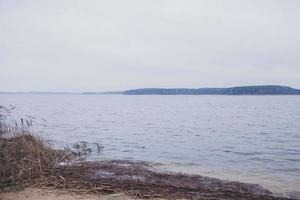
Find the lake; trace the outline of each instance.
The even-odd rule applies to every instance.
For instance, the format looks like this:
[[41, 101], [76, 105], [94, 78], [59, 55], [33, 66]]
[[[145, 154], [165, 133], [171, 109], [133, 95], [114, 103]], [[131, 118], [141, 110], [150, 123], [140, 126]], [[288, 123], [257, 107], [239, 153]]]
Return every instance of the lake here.
[[60, 147], [82, 141], [93, 143], [100, 143], [105, 147], [100, 154], [96, 153], [91, 154], [88, 159], [127, 159], [148, 161], [159, 168], [225, 179], [259, 184], [275, 192], [300, 194], [300, 96], [152, 96], [90, 95], [41, 95], [0, 95], [0, 105], [6, 106], [13, 105], [17, 107], [11, 114], [10, 119], [31, 118], [34, 123], [32, 130], [49, 140], [53, 140], [55, 145]]

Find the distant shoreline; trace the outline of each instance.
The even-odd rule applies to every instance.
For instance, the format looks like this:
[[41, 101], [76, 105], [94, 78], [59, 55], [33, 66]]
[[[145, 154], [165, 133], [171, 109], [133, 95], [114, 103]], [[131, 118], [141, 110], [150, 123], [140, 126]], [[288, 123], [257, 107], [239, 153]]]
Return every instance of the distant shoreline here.
[[287, 86], [267, 85], [262, 85], [264, 86], [243, 86], [239, 87], [221, 88], [200, 88], [196, 89], [182, 88], [173, 89], [157, 88], [150, 88], [142, 89], [128, 90], [123, 93], [126, 95], [300, 95], [300, 91], [299, 89], [295, 89]]
[[243, 86], [223, 88], [147, 88], [133, 89], [122, 91], [95, 92], [49, 92], [45, 91], [39, 92], [34, 91], [32, 92], [0, 92], [0, 95], [7, 94], [35, 94], [42, 95], [57, 94], [80, 95], [231, 95], [290, 95], [300, 95], [300, 89], [293, 88], [288, 86], [274, 85], [260, 85], [256, 86]]

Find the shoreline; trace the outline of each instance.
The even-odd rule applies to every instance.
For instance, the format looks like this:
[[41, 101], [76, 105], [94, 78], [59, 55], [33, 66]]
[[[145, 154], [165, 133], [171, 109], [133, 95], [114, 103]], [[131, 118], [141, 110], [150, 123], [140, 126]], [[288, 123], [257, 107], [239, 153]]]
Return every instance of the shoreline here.
[[227, 170], [218, 169], [210, 170], [206, 168], [199, 168], [196, 166], [189, 166], [169, 164], [159, 164], [158, 167], [160, 169], [169, 171], [177, 173], [177, 172], [191, 175], [195, 175], [206, 176], [212, 178], [228, 181], [239, 182], [253, 184], [257, 184], [270, 191], [276, 196], [283, 197], [296, 197], [300, 200], [300, 193], [298, 187], [287, 182], [286, 183], [285, 187], [279, 186], [276, 181], [272, 180], [272, 177], [267, 177], [263, 180], [256, 177], [252, 178], [249, 174], [243, 174], [243, 171]]
[[[69, 195], [75, 194], [80, 196], [85, 195], [100, 196], [104, 198], [108, 195], [115, 194], [124, 194], [122, 198], [129, 198], [136, 197], [144, 199], [199, 199], [208, 200], [212, 199], [225, 200], [238, 200], [242, 199], [247, 200], [287, 200], [293, 198], [275, 197], [273, 193], [256, 184], [250, 184], [238, 182], [234, 182], [196, 175], [171, 172], [161, 172], [144, 162], [136, 162], [125, 160], [112, 160], [108, 161], [103, 161], [91, 162], [85, 161], [62, 165], [57, 169], [59, 176], [55, 178], [57, 180], [49, 179], [32, 184], [31, 183], [24, 186], [26, 192], [30, 188], [37, 188], [45, 190], [65, 192]], [[9, 193], [9, 196], [15, 196]]]
[[[14, 198], [14, 194], [9, 194], [10, 191], [26, 192], [28, 188], [64, 192], [68, 194], [85, 195], [94, 195], [99, 196], [114, 194], [125, 194], [130, 197], [147, 199], [151, 198], [160, 199], [171, 199], [232, 200], [287, 200], [293, 198], [276, 197], [273, 193], [259, 185], [218, 179], [205, 176], [160, 170], [149, 163], [144, 161], [117, 160], [87, 161], [86, 157], [92, 150], [85, 142], [77, 143], [70, 147], [66, 147], [63, 149], [55, 149], [46, 141], [38, 137], [31, 134], [28, 128], [31, 124], [30, 121], [22, 119], [22, 126], [7, 124], [4, 120], [0, 120], [0, 197], [7, 194]], [[98, 152], [103, 148], [101, 145], [97, 144]]]

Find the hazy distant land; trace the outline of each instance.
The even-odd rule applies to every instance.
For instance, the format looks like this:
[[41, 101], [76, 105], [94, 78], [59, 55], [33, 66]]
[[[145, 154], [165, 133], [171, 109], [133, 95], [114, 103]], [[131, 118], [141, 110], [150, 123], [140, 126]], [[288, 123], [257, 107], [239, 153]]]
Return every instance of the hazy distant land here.
[[196, 89], [182, 88], [173, 89], [155, 88], [138, 89], [125, 91], [123, 94], [128, 95], [300, 95], [300, 91], [299, 89], [295, 89], [287, 86], [267, 85], [263, 86], [244, 86], [240, 87], [220, 88], [200, 88]]
[[258, 86], [243, 86], [223, 88], [148, 88], [132, 89], [124, 91], [119, 91], [97, 92], [49, 92], [45, 91], [41, 92], [0, 92], [0, 94], [73, 94], [96, 95], [300, 95], [300, 89], [293, 88], [288, 86], [272, 85], [262, 85]]

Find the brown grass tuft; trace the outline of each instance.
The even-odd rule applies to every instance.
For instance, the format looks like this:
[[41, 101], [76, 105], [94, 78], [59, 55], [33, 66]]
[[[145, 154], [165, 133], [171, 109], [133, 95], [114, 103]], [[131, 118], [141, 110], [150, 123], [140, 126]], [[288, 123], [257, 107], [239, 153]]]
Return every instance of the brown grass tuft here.
[[68, 161], [72, 159], [72, 153], [62, 150], [54, 150], [51, 146], [40, 139], [32, 135], [27, 131], [8, 131], [2, 128], [2, 133], [6, 134], [0, 134], [0, 179], [14, 181], [29, 181], [35, 179], [43, 179], [50, 176], [55, 176], [60, 163]]

